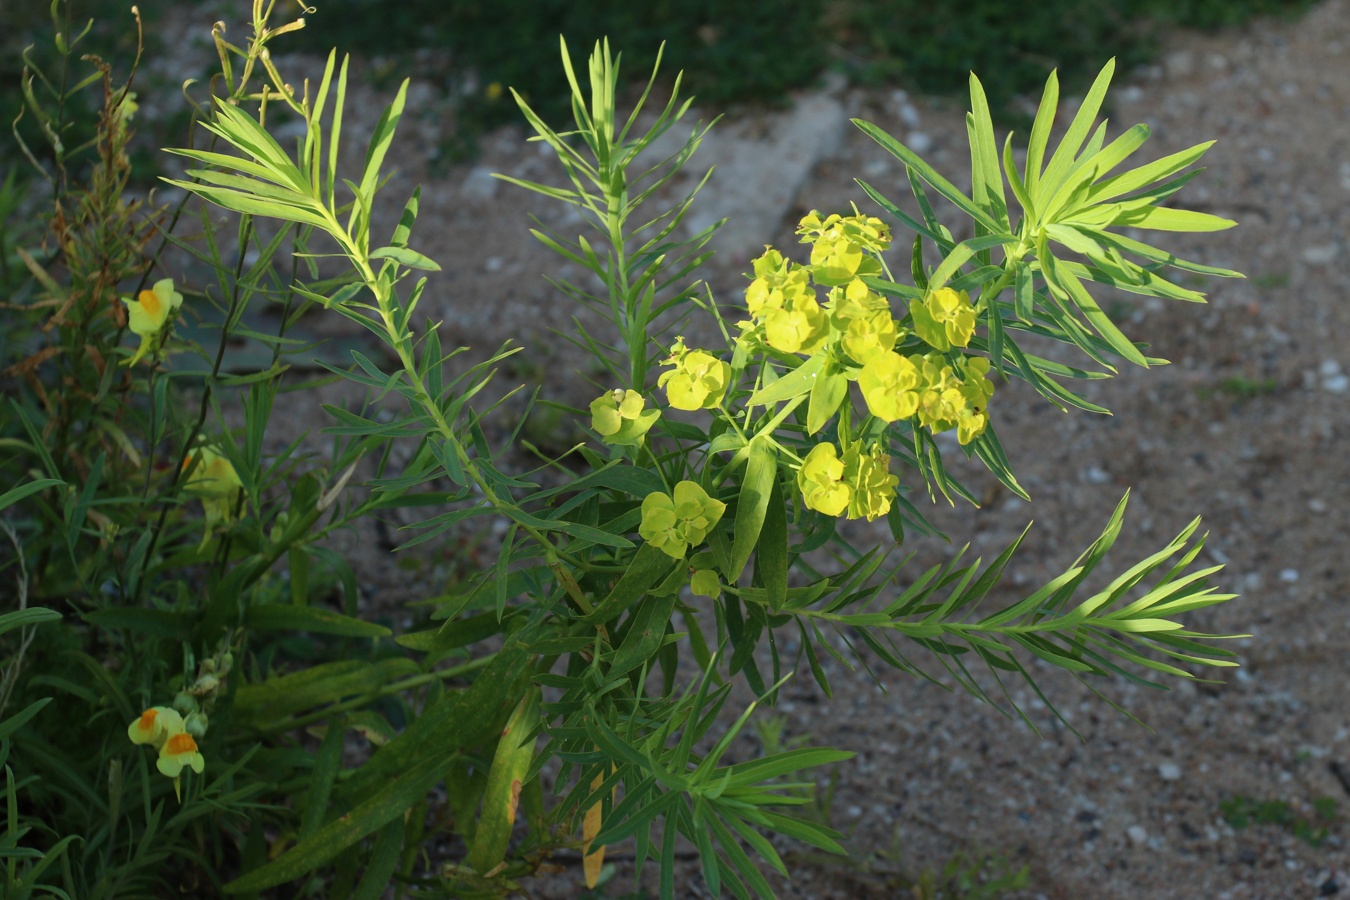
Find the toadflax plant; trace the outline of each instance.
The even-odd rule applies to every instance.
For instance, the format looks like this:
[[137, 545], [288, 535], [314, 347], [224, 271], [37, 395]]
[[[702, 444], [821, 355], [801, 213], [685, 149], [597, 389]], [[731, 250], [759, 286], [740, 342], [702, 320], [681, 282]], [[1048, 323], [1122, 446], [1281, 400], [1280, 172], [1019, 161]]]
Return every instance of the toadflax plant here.
[[[678, 85], [654, 116], [643, 116], [656, 76], [626, 118], [617, 113], [618, 61], [602, 43], [591, 54], [585, 91], [563, 46], [575, 127], [558, 132], [516, 98], [537, 139], [554, 149], [566, 180], [562, 187], [505, 179], [575, 209], [589, 229], [573, 238], [538, 228], [534, 236], [589, 275], [586, 283], [554, 280], [566, 297], [601, 314], [613, 331], [572, 335], [604, 372], [588, 410], [576, 410], [591, 439], [547, 463], [555, 481], [509, 472], [511, 444], [490, 445], [476, 401], [505, 350], [449, 380], [437, 327], [417, 310], [436, 263], [415, 249], [416, 192], [387, 236], [373, 211], [405, 100], [406, 83], [375, 128], [360, 172], [338, 173], [348, 66], [331, 55], [319, 84], [287, 85], [262, 45], [293, 25], [269, 31], [258, 1], [253, 44], [238, 49], [218, 35], [227, 90], [204, 125], [215, 147], [173, 150], [194, 166], [173, 185], [242, 217], [243, 236], [262, 218], [288, 223], [301, 247], [324, 246], [350, 265], [337, 282], [296, 266], [288, 296], [359, 323], [391, 351], [332, 371], [389, 404], [386, 409], [331, 407], [334, 434], [383, 459], [360, 512], [416, 503], [439, 509], [404, 546], [433, 541], [464, 522], [493, 515], [507, 523], [496, 563], [435, 604], [439, 626], [400, 637], [377, 664], [337, 661], [279, 674], [257, 664], [259, 623], [320, 620], [264, 605], [249, 585], [285, 554], [301, 579], [306, 530], [336, 516], [357, 455], [336, 484], [253, 535], [237, 572], [211, 584], [196, 632], [202, 656], [233, 634], [232, 698], [210, 720], [219, 755], [205, 764], [264, 783], [254, 752], [296, 776], [268, 788], [277, 803], [248, 812], [239, 874], [223, 890], [246, 895], [297, 879], [328, 896], [377, 896], [389, 877], [425, 896], [507, 894], [562, 850], [575, 850], [593, 887], [607, 846], [631, 840], [637, 865], [657, 861], [661, 897], [674, 897], [678, 841], [695, 846], [710, 891], [771, 896], [762, 866], [787, 873], [771, 835], [842, 853], [836, 832], [792, 810], [807, 802], [800, 772], [850, 757], [844, 750], [799, 747], [732, 764], [726, 753], [753, 713], [803, 664], [828, 695], [821, 654], [837, 655], [835, 636], [904, 673], [947, 682], [1020, 715], [1007, 681], [1034, 683], [1023, 662], [1030, 655], [1082, 677], [1194, 677], [1187, 667], [1235, 665], [1184, 622], [1186, 613], [1230, 599], [1208, 583], [1219, 567], [1196, 567], [1198, 522], [1100, 588], [1086, 583], [1121, 531], [1125, 499], [1075, 564], [1022, 599], [1000, 606], [1001, 576], [1021, 538], [988, 563], [961, 559], [918, 573], [894, 558], [910, 533], [934, 533], [915, 496], [973, 497], [944, 467], [942, 433], [1025, 498], [996, 435], [998, 383], [1022, 378], [1053, 403], [1101, 412], [1067, 385], [1111, 374], [1114, 361], [1156, 364], [1104, 314], [1086, 285], [1091, 282], [1143, 295], [1197, 301], [1203, 297], [1166, 279], [1170, 269], [1232, 277], [1235, 273], [1179, 259], [1122, 231], [1209, 231], [1234, 222], [1161, 204], [1189, 180], [1206, 144], [1132, 169], [1123, 166], [1148, 135], [1141, 124], [1110, 141], [1096, 119], [1113, 70], [1107, 65], [1052, 151], [1049, 138], [1059, 99], [1051, 74], [1019, 171], [1009, 137], [998, 147], [981, 84], [971, 76], [969, 196], [875, 124], [855, 123], [904, 166], [919, 218], [860, 181], [875, 211], [811, 212], [798, 225], [803, 247], [770, 249], [753, 262], [744, 296], [720, 307], [695, 280], [715, 226], [688, 237], [682, 228], [699, 187], [669, 199], [708, 127], [696, 128], [673, 156], [653, 159], [652, 145], [688, 113]], [[252, 478], [215, 472], [222, 455], [184, 448], [186, 495], [204, 500], [208, 541], [260, 504]], [[839, 519], [886, 520], [892, 544], [853, 549], [836, 532]], [[1098, 368], [1078, 369], [1023, 350], [1026, 334], [1077, 345]], [[302, 118], [306, 131], [294, 148], [283, 147], [264, 127], [276, 108]], [[155, 733], [145, 713], [127, 729], [133, 740], [188, 745], [175, 729]], [[974, 226], [962, 242], [937, 216], [934, 194]], [[372, 736], [373, 753], [356, 763], [342, 752], [347, 728]], [[735, 716], [721, 714], [738, 680], [760, 698]], [[375, 713], [377, 701], [407, 695], [399, 728]], [[175, 338], [154, 326], [135, 358], [153, 357]], [[437, 829], [450, 857], [418, 861]], [[244, 91], [231, 72], [265, 73], [263, 89]], [[378, 637], [337, 616], [331, 633]], [[441, 784], [444, 814], [428, 817], [428, 796]], [[410, 449], [401, 472], [389, 463], [392, 442]], [[182, 756], [160, 771], [196, 770], [200, 757]], [[322, 722], [317, 750], [298, 736]], [[914, 238], [907, 254], [896, 250], [897, 228]]]

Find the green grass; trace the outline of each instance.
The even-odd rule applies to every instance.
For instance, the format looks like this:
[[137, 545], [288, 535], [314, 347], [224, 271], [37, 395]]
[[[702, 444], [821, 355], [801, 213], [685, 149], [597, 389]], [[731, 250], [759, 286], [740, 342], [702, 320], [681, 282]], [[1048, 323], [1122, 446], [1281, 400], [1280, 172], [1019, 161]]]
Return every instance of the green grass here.
[[[449, 69], [436, 74], [457, 101], [455, 138], [447, 149], [451, 159], [473, 154], [478, 133], [518, 118], [506, 86], [517, 88], [548, 121], [566, 116], [567, 84], [556, 61], [558, 34], [563, 34], [580, 59], [600, 36], [625, 49], [624, 70], [635, 79], [647, 75], [663, 40], [667, 71], [685, 71], [685, 89], [705, 104], [780, 102], [789, 90], [813, 84], [828, 69], [842, 70], [855, 84], [895, 84], [933, 94], [963, 93], [970, 70], [981, 72], [995, 114], [1015, 125], [1022, 117], [1014, 98], [1037, 91], [1049, 69], [1057, 67], [1067, 91], [1081, 85], [1112, 55], [1126, 67], [1149, 59], [1165, 29], [1178, 25], [1206, 28], [1238, 24], [1258, 15], [1295, 16], [1310, 7], [1312, 0], [1050, 0], [1036, 4], [989, 0], [730, 0], [656, 0], [635, 5], [599, 0], [357, 0], [325, 0], [289, 44], [323, 53], [333, 46], [369, 59], [383, 56], [388, 62], [365, 70], [376, 77], [386, 70], [404, 75], [409, 52], [425, 47], [448, 51]], [[23, 102], [18, 89], [22, 47], [33, 43], [35, 58], [46, 65], [53, 61], [47, 3], [0, 3], [0, 53], [0, 111], [9, 122]], [[70, 18], [79, 24], [93, 17], [97, 26], [83, 49], [120, 63], [129, 60], [135, 48], [135, 28], [120, 0], [73, 0]], [[156, 52], [156, 23], [153, 8], [145, 8], [147, 52]], [[87, 129], [87, 112], [72, 110], [73, 132]], [[17, 159], [13, 140], [6, 140], [0, 158]], [[239, 18], [246, 14], [246, 0], [239, 0]], [[20, 124], [26, 139], [37, 137]]]

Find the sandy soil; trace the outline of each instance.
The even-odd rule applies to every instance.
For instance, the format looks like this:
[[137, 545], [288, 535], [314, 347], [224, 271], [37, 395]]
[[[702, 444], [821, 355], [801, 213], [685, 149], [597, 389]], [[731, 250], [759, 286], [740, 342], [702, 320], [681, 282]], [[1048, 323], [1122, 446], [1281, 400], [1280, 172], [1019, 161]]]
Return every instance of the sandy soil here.
[[[1238, 643], [1244, 667], [1224, 684], [1183, 684], [1168, 692], [1145, 691], [1120, 682], [1097, 686], [1150, 725], [1151, 731], [1120, 716], [1075, 681], [1032, 667], [1082, 740], [1023, 695], [1042, 735], [958, 695], [879, 669], [880, 687], [864, 672], [831, 671], [836, 697], [828, 702], [806, 678], [793, 684], [779, 705], [788, 736], [858, 750], [858, 757], [839, 768], [830, 821], [849, 836], [851, 860], [796, 855], [784, 897], [898, 897], [906, 878], [961, 851], [993, 850], [1031, 868], [1027, 898], [1297, 898], [1349, 893], [1350, 726], [1346, 533], [1350, 524], [1350, 412], [1346, 243], [1350, 172], [1350, 1], [1331, 0], [1295, 24], [1259, 23], [1216, 35], [1178, 34], [1155, 66], [1122, 76], [1114, 91], [1113, 134], [1139, 120], [1152, 126], [1149, 159], [1216, 137], [1205, 174], [1181, 195], [1182, 204], [1238, 219], [1242, 227], [1215, 235], [1183, 236], [1163, 245], [1187, 257], [1246, 271], [1246, 281], [1210, 281], [1207, 307], [1105, 298], [1171, 367], [1128, 371], [1087, 391], [1115, 417], [1063, 414], [1017, 384], [1000, 385], [991, 407], [998, 432], [1033, 503], [1019, 502], [973, 466], [960, 471], [987, 501], [981, 509], [934, 510], [956, 543], [921, 547], [921, 558], [943, 559], [969, 538], [973, 553], [991, 558], [1033, 517], [1037, 523], [999, 598], [1006, 601], [1064, 569], [1095, 535], [1126, 488], [1133, 490], [1125, 531], [1114, 552], [1116, 571], [1154, 550], [1199, 514], [1210, 534], [1204, 559], [1228, 564], [1222, 580], [1243, 597], [1192, 619], [1205, 630], [1252, 633]], [[473, 165], [446, 168], [428, 159], [443, 126], [432, 87], [414, 85], [426, 114], [412, 117], [395, 148], [403, 169], [386, 193], [394, 198], [424, 184], [418, 249], [446, 265], [423, 307], [446, 322], [442, 340], [467, 343], [485, 353], [509, 337], [526, 346], [528, 361], [506, 375], [522, 383], [543, 376], [554, 398], [579, 403], [564, 374], [580, 364], [548, 329], [568, 329], [573, 310], [542, 278], [560, 267], [527, 233], [531, 211], [566, 229], [562, 211], [488, 177], [491, 171], [550, 178], [552, 162], [514, 128], [489, 136]], [[900, 169], [863, 135], [847, 126], [836, 150], [818, 164], [769, 242], [788, 250], [800, 214], [867, 200], [851, 179], [861, 176], [895, 198], [906, 194]], [[850, 115], [870, 119], [913, 145], [927, 141], [930, 162], [953, 177], [966, 168], [962, 108], [882, 90], [847, 90], [840, 97]], [[1286, 802], [1293, 815], [1311, 818], [1315, 800], [1332, 797], [1342, 809], [1317, 847], [1278, 823], [1231, 828], [1221, 805], [1237, 796]], [[418, 590], [358, 535], [348, 548], [367, 555], [371, 606], [389, 614]], [[746, 259], [717, 259], [707, 278], [723, 303], [739, 300]], [[570, 895], [578, 881], [540, 885], [540, 894]], [[692, 868], [682, 877], [687, 896], [704, 895]], [[312, 328], [340, 337], [336, 316]]]

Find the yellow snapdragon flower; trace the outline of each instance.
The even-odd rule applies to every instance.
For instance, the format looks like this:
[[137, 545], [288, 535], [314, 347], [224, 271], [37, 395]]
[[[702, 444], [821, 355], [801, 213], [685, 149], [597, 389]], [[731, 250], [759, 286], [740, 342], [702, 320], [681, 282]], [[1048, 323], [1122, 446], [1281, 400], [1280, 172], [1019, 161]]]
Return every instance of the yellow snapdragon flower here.
[[204, 768], [204, 760], [192, 735], [185, 731], [170, 736], [160, 750], [156, 768], [163, 774], [177, 781], [184, 767], [189, 767], [196, 773], [200, 774]]
[[140, 344], [136, 352], [124, 365], [134, 365], [147, 355], [157, 351], [165, 329], [175, 317], [183, 301], [183, 295], [173, 290], [173, 279], [162, 279], [154, 284], [151, 290], [141, 290], [135, 300], [128, 297], [121, 298], [128, 308], [128, 326], [133, 333], [140, 337]]
[[184, 729], [183, 719], [177, 711], [168, 707], [153, 707], [146, 710], [128, 726], [128, 736], [134, 745], [153, 745], [157, 751], [171, 734], [181, 733]]
[[184, 720], [178, 711], [169, 707], [153, 707], [146, 710], [128, 725], [128, 736], [133, 744], [150, 746], [158, 752], [156, 767], [164, 775], [174, 780], [175, 792], [181, 802], [181, 772], [186, 766], [199, 775], [204, 769], [204, 759], [193, 736], [185, 728]]
[[184, 464], [185, 469], [195, 464], [185, 489], [201, 498], [205, 515], [205, 533], [200, 547], [205, 547], [218, 526], [231, 524], [243, 485], [235, 469], [229, 460], [207, 447], [201, 447], [188, 456]]

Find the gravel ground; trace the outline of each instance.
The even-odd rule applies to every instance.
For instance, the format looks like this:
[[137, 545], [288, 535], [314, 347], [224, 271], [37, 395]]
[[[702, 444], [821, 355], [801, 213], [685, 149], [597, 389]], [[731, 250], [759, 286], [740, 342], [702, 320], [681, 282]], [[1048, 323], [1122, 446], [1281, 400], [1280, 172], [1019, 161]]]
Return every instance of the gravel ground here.
[[[830, 821], [849, 836], [850, 860], [792, 857], [793, 879], [777, 884], [783, 897], [897, 897], [907, 878], [960, 852], [995, 851], [1031, 869], [1026, 898], [1294, 898], [1350, 894], [1350, 705], [1345, 700], [1350, 632], [1345, 535], [1350, 528], [1350, 394], [1345, 239], [1350, 193], [1350, 3], [1332, 0], [1292, 25], [1262, 21], [1216, 35], [1178, 34], [1155, 66], [1121, 76], [1115, 88], [1112, 135], [1139, 120], [1152, 127], [1149, 159], [1216, 137], [1205, 174], [1181, 194], [1182, 204], [1238, 219], [1241, 228], [1163, 243], [1180, 255], [1247, 272], [1246, 281], [1210, 281], [1208, 306], [1106, 297], [1128, 324], [1125, 331], [1174, 364], [1091, 385], [1086, 396], [1114, 411], [1110, 418], [1060, 413], [1017, 384], [999, 385], [991, 415], [1032, 504], [1019, 502], [973, 466], [958, 469], [986, 501], [979, 510], [936, 508], [933, 515], [954, 539], [989, 559], [1034, 518], [1037, 522], [998, 601], [1063, 570], [1095, 535], [1126, 488], [1133, 492], [1125, 528], [1112, 557], [1118, 570], [1158, 548], [1197, 514], [1210, 532], [1205, 558], [1228, 565], [1222, 581], [1243, 596], [1192, 620], [1200, 629], [1253, 634], [1238, 642], [1244, 668], [1221, 684], [1184, 684], [1162, 693], [1117, 682], [1098, 686], [1151, 727], [1126, 720], [1069, 678], [1031, 667], [1082, 739], [1058, 724], [1035, 698], [1023, 696], [1041, 734], [967, 698], [878, 669], [880, 687], [864, 672], [833, 668], [834, 701], [799, 679], [779, 703], [788, 736], [858, 750], [857, 758], [839, 767]], [[542, 277], [560, 273], [553, 257], [530, 239], [528, 213], [566, 231], [562, 211], [488, 177], [494, 171], [530, 178], [551, 178], [550, 160], [513, 128], [486, 137], [483, 157], [466, 167], [437, 165], [433, 150], [444, 127], [435, 89], [415, 83], [409, 121], [394, 148], [402, 169], [385, 194], [397, 198], [424, 184], [417, 249], [446, 265], [423, 303], [429, 315], [444, 319], [442, 338], [488, 351], [510, 337], [528, 349], [507, 379], [546, 379], [546, 396], [578, 404], [590, 396], [565, 374], [582, 364], [549, 329], [569, 330], [575, 311]], [[793, 249], [792, 226], [803, 213], [867, 200], [851, 179], [861, 176], [894, 198], [904, 194], [903, 173], [877, 146], [845, 122], [761, 242]], [[829, 94], [848, 114], [872, 120], [913, 146], [950, 177], [966, 169], [963, 108], [894, 91], [834, 88]], [[1236, 796], [1283, 801], [1295, 816], [1312, 818], [1314, 802], [1331, 797], [1342, 809], [1317, 847], [1278, 822], [1231, 828], [1222, 805]], [[360, 534], [343, 541], [362, 565], [375, 613], [393, 613], [418, 590]], [[738, 302], [748, 259], [735, 246], [716, 259], [706, 277], [722, 303]], [[539, 896], [568, 896], [578, 891], [579, 874], [537, 886]], [[772, 124], [783, 113], [736, 110], [728, 119]], [[334, 317], [309, 326], [332, 337], [350, 337]], [[704, 895], [692, 866], [681, 878], [687, 896]], [[940, 561], [957, 547], [920, 546], [920, 557]], [[374, 91], [357, 101], [375, 114], [382, 102]], [[321, 427], [318, 415], [295, 417], [295, 427]], [[630, 883], [621, 858], [616, 885]]]

